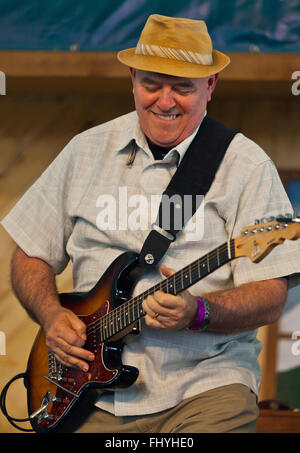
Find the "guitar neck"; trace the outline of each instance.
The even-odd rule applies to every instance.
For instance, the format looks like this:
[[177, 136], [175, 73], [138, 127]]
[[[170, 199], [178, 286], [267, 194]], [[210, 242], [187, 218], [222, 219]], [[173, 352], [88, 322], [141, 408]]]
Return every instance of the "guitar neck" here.
[[180, 293], [186, 289], [193, 285], [231, 260], [235, 258], [235, 247], [234, 238], [213, 250], [204, 256], [198, 259], [160, 282], [139, 295], [127, 301], [101, 318], [100, 323], [100, 335], [101, 341], [104, 341], [120, 332], [146, 315], [142, 305], [144, 299], [149, 295], [153, 294], [159, 290], [175, 295]]

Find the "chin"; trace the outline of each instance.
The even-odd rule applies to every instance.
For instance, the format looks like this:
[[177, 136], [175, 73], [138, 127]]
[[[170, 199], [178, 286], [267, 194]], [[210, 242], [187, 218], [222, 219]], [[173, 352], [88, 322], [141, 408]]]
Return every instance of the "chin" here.
[[179, 144], [180, 142], [180, 140], [170, 140], [170, 138], [154, 137], [153, 136], [150, 140], [155, 144], [162, 147], [171, 148]]

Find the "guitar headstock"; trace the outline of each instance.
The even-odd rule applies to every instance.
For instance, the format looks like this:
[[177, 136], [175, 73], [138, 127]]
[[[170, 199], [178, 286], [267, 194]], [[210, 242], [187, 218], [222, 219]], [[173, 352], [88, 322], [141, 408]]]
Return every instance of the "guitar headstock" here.
[[240, 235], [235, 240], [235, 257], [247, 256], [254, 262], [259, 262], [277, 245], [282, 244], [286, 239], [291, 240], [297, 240], [300, 236], [300, 218], [293, 218], [295, 219], [279, 217], [278, 219], [267, 223], [261, 223], [245, 227]]

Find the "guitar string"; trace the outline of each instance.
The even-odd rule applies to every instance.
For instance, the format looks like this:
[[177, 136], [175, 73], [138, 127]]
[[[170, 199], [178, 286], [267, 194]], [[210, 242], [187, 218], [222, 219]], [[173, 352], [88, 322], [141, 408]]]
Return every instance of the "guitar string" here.
[[[114, 321], [118, 321], [133, 308], [138, 308], [136, 302], [142, 302], [149, 294], [153, 294], [158, 289], [167, 288], [167, 290], [174, 286], [176, 287], [180, 280], [182, 289], [183, 290], [185, 285], [182, 285], [183, 279], [183, 274], [192, 275], [196, 269], [199, 277], [200, 271], [200, 266], [207, 262], [208, 267], [216, 265], [216, 258], [219, 266], [220, 260], [224, 259], [223, 254], [225, 245], [219, 247], [219, 250], [214, 250], [211, 254], [209, 264], [208, 263], [208, 257], [202, 258], [189, 265], [166, 279], [138, 296], [137, 296], [118, 307], [97, 320], [88, 325], [89, 329], [89, 332], [95, 332], [94, 326], [98, 323], [100, 329], [107, 324], [111, 326]], [[136, 321], [135, 318], [132, 323]], [[119, 315], [118, 319], [115, 318]], [[128, 325], [131, 325], [130, 321]], [[89, 327], [93, 326], [92, 329]]]
[[[114, 309], [99, 319], [94, 321], [86, 326], [89, 328], [100, 322], [108, 321], [108, 322], [112, 321], [114, 316], [117, 311], [121, 310], [125, 311], [125, 309], [129, 310], [135, 307], [137, 301], [139, 302], [145, 299], [149, 294], [153, 294], [155, 290], [160, 289], [164, 286], [168, 287], [167, 288], [175, 286], [180, 282], [182, 282], [182, 275], [185, 273], [190, 273], [190, 274], [196, 270], [200, 273], [200, 269], [199, 267], [205, 263], [208, 263], [208, 255], [210, 255], [209, 266], [214, 266], [217, 261], [218, 266], [221, 257], [220, 254], [228, 250], [228, 244], [226, 243], [214, 250], [204, 257], [198, 259], [189, 265], [178, 271], [172, 276], [170, 276], [161, 282], [155, 285], [147, 290], [143, 293], [129, 300], [125, 303]], [[173, 279], [172, 283], [168, 284], [168, 280], [171, 282]]]
[[[171, 279], [175, 277], [173, 284], [176, 288], [177, 283], [182, 280], [182, 276], [185, 272], [189, 272], [192, 278], [192, 273], [197, 272], [197, 276], [201, 278], [200, 269], [201, 264], [208, 263], [208, 259], [210, 255], [209, 266], [214, 267], [215, 263], [217, 266], [212, 270], [216, 270], [220, 266], [221, 260], [221, 255], [230, 248], [231, 253], [233, 249], [234, 240], [232, 240], [227, 243], [223, 244], [205, 256], [196, 260], [191, 264], [176, 272], [174, 275], [167, 278], [147, 290], [141, 294], [131, 299], [105, 315], [99, 319], [98, 319], [87, 325], [87, 337], [90, 335], [94, 336], [96, 334], [100, 331], [100, 342], [97, 338], [97, 345], [102, 342], [117, 334], [119, 332], [114, 332], [113, 334], [109, 334], [109, 324], [112, 324], [116, 317], [115, 313], [119, 310], [121, 310], [120, 317], [125, 314], [125, 304], [128, 312], [135, 306], [137, 301], [141, 302], [146, 298], [145, 293], [152, 294], [157, 286], [159, 286], [161, 290], [162, 285], [166, 284], [168, 289], [167, 280]], [[228, 254], [227, 255], [226, 260], [230, 260]], [[138, 318], [131, 322], [136, 322]], [[142, 315], [141, 317], [145, 315], [144, 311]], [[108, 326], [108, 329], [103, 329]], [[109, 337], [106, 337], [107, 333]]]
[[[214, 270], [220, 265], [221, 260], [228, 257], [223, 256], [224, 252], [228, 250], [228, 243], [225, 243], [215, 249], [204, 257], [198, 259], [189, 265], [178, 271], [174, 275], [169, 277], [145, 291], [145, 292], [131, 299], [125, 303], [114, 309], [99, 319], [98, 319], [87, 325], [87, 334], [95, 333], [95, 327], [98, 323], [98, 330], [104, 328], [106, 324], [111, 326], [114, 321], [118, 321], [123, 317], [128, 314], [127, 312], [134, 308], [138, 308], [137, 304], [143, 301], [149, 294], [153, 294], [158, 289], [162, 289], [162, 287], [166, 287], [168, 289], [175, 286], [180, 282], [182, 287], [183, 281], [183, 274], [187, 274], [191, 276], [196, 270], [199, 276], [201, 276], [200, 270], [200, 266], [206, 263], [206, 269], [217, 264], [217, 266]], [[232, 245], [230, 240], [229, 245], [232, 251]], [[135, 322], [138, 319], [134, 319], [129, 325]], [[115, 331], [112, 335], [116, 335]]]

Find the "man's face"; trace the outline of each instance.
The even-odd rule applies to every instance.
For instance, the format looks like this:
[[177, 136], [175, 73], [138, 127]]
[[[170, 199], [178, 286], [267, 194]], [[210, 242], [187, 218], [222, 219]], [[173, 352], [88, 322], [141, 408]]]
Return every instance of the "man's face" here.
[[218, 74], [208, 77], [199, 79], [191, 78], [184, 78], [131, 69], [131, 73], [136, 110], [139, 117], [142, 130], [151, 142], [159, 146], [167, 148], [171, 148], [175, 146], [192, 134], [203, 118], [208, 103], [211, 99], [211, 95], [217, 82]]

